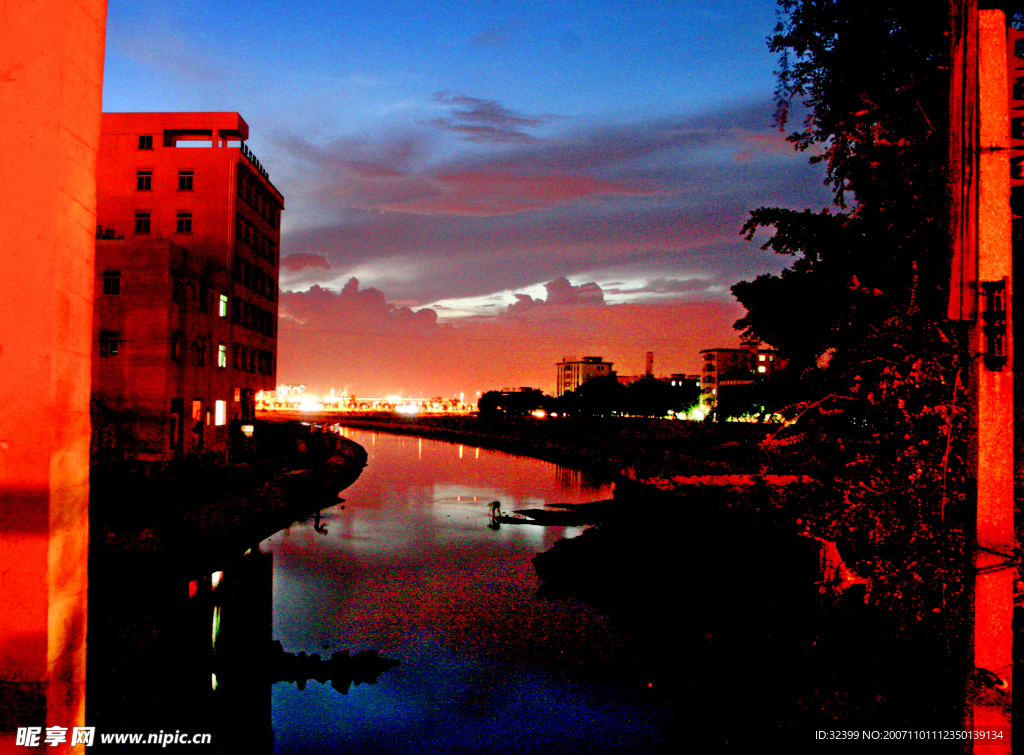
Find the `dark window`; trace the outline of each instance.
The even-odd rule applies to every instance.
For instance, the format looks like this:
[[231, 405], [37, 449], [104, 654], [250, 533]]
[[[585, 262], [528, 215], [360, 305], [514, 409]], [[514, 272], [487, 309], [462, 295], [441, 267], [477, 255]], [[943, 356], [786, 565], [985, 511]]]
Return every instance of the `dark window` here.
[[209, 311], [210, 297], [209, 286], [205, 283], [200, 283], [199, 288], [199, 310], [204, 313]]
[[196, 353], [196, 364], [200, 366], [205, 366], [207, 346], [205, 341], [199, 341], [194, 344], [194, 348]]
[[103, 280], [103, 294], [108, 295], [118, 295], [120, 292], [120, 281], [121, 271], [106, 270], [102, 272]]
[[184, 287], [182, 279], [178, 276], [172, 276], [172, 300], [179, 303], [183, 302], [184, 294]]
[[108, 331], [100, 330], [100, 357], [117, 357], [119, 349], [120, 333], [113, 331]]
[[135, 234], [146, 234], [150, 233], [151, 228], [150, 224], [151, 220], [151, 213], [147, 212], [135, 212]]
[[179, 171], [179, 185], [178, 187], [179, 191], [189, 191], [193, 190], [193, 181], [194, 171]]
[[152, 135], [140, 135], [138, 138], [138, 149], [153, 150], [153, 139]]
[[192, 212], [177, 212], [177, 233], [192, 233]]
[[184, 358], [184, 339], [179, 335], [176, 334], [171, 336], [171, 359], [176, 362], [182, 362]]
[[152, 174], [152, 170], [137, 170], [137, 191], [150, 191], [152, 187], [151, 184]]

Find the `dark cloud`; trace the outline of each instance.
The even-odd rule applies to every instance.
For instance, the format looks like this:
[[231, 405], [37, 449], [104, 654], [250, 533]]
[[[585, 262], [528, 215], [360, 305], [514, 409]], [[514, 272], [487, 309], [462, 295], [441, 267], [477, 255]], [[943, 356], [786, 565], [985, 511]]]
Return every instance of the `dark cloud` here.
[[[592, 276], [595, 270], [614, 270], [611, 278], [633, 280], [713, 278], [723, 285], [776, 268], [775, 257], [740, 239], [739, 232], [751, 209], [768, 204], [796, 208], [824, 206], [830, 202], [820, 166], [808, 166], [805, 155], [788, 152], [784, 140], [771, 127], [772, 104], [766, 101], [691, 117], [660, 118], [636, 123], [572, 129], [543, 142], [472, 152], [473, 156], [448, 157], [425, 133], [387, 133], [378, 139], [346, 140], [319, 147], [294, 137], [283, 146], [307, 162], [306, 178], [316, 206], [317, 226], [289, 232], [283, 238], [284, 250], [323, 255], [337, 274], [336, 285], [352, 274], [392, 292], [398, 300], [422, 303], [512, 290], [565, 276]], [[470, 99], [461, 109], [476, 113], [478, 125], [524, 117]], [[315, 279], [295, 277], [295, 284], [330, 283], [321, 273]], [[642, 290], [637, 297], [660, 293]]]
[[434, 94], [431, 101], [451, 107], [450, 117], [428, 120], [426, 124], [459, 134], [467, 141], [502, 143], [531, 143], [538, 140], [522, 129], [536, 128], [552, 120], [553, 116], [532, 116], [515, 113], [494, 100], [490, 100], [442, 91]]
[[471, 39], [470, 44], [476, 47], [486, 48], [495, 47], [502, 47], [511, 44], [518, 35], [521, 25], [513, 21], [507, 21], [488, 28]]
[[517, 301], [507, 306], [507, 314], [512, 315], [522, 314], [539, 306], [577, 306], [581, 305], [592, 306], [605, 304], [602, 288], [597, 283], [591, 282], [585, 283], [574, 287], [566, 277], [559, 277], [545, 284], [546, 294], [546, 299], [535, 298], [524, 294], [515, 294]]
[[281, 268], [290, 273], [296, 273], [307, 268], [319, 268], [330, 269], [330, 264], [324, 256], [318, 254], [300, 253], [293, 253], [281, 258]]
[[699, 278], [677, 279], [660, 277], [649, 280], [644, 286], [630, 289], [622, 288], [608, 288], [607, 292], [621, 295], [636, 294], [663, 294], [688, 293], [706, 290], [710, 284], [709, 280]]
[[426, 330], [436, 327], [438, 314], [431, 309], [422, 309], [417, 311], [387, 302], [383, 293], [375, 288], [360, 290], [358, 280], [352, 277], [337, 294], [329, 289], [315, 285], [303, 292], [287, 291], [280, 293], [279, 316], [284, 322], [282, 328], [306, 327], [320, 329], [364, 332]]

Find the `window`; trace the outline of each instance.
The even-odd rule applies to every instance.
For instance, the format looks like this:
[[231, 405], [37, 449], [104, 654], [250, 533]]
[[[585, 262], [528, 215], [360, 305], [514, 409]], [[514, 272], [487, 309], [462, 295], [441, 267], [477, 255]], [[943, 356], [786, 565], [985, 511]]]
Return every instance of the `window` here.
[[226, 424], [226, 400], [215, 400], [215, 425], [222, 426]]
[[217, 366], [220, 368], [227, 368], [227, 346], [224, 344], [218, 344], [218, 359]]
[[194, 349], [196, 353], [196, 364], [200, 366], [205, 366], [206, 346], [206, 341], [199, 341], [194, 344]]
[[762, 365], [757, 368], [758, 373], [765, 373], [766, 371], [766, 367]]
[[224, 294], [220, 294], [219, 298], [219, 302], [218, 313], [221, 318], [226, 317], [228, 313], [228, 297]]
[[103, 282], [103, 295], [119, 295], [120, 291], [120, 281], [121, 271], [108, 270], [102, 272]]
[[153, 150], [153, 139], [152, 135], [140, 135], [138, 138], [138, 148], [141, 150]]
[[190, 171], [180, 170], [178, 174], [179, 179], [178, 190], [181, 191], [193, 191], [193, 180], [194, 172]]
[[150, 191], [151, 189], [152, 170], [137, 170], [137, 191]]
[[766, 355], [762, 354], [759, 354], [758, 357], [758, 361], [762, 362], [766, 361]]
[[199, 311], [205, 313], [209, 312], [210, 304], [210, 294], [208, 285], [202, 281], [199, 285], [199, 301], [198, 303]]
[[119, 350], [120, 332], [100, 330], [100, 357], [117, 357]]
[[171, 359], [175, 362], [183, 362], [184, 360], [185, 340], [178, 334], [171, 335]]
[[192, 212], [177, 212], [177, 233], [192, 233]]
[[172, 287], [171, 296], [173, 302], [182, 303], [184, 298], [184, 285], [180, 276], [174, 275], [172, 278]]
[[151, 230], [151, 212], [135, 212], [135, 234], [148, 234]]

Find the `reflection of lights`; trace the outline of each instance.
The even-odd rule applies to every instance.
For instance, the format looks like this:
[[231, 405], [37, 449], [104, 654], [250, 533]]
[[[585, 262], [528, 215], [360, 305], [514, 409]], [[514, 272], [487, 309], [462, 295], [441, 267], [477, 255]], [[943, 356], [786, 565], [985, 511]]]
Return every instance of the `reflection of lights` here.
[[212, 646], [216, 647], [216, 643], [219, 632], [221, 617], [221, 606], [215, 606], [214, 608], [212, 630]]

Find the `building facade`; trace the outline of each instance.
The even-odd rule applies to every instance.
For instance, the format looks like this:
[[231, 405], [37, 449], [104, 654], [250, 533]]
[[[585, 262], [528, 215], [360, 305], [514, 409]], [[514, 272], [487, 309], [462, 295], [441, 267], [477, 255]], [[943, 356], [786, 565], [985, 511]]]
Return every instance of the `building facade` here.
[[613, 374], [613, 363], [603, 361], [601, 356], [586, 356], [578, 361], [567, 358], [555, 366], [557, 370], [555, 388], [556, 397], [573, 390], [591, 378]]
[[284, 201], [266, 172], [245, 145], [249, 128], [238, 113], [107, 113], [103, 115], [98, 170], [93, 338], [93, 453], [100, 458], [123, 456], [146, 460], [162, 460], [195, 453], [224, 453], [243, 426], [254, 420], [255, 392], [275, 387], [280, 224]]
[[723, 387], [752, 385], [758, 376], [766, 376], [783, 367], [784, 363], [774, 350], [761, 348], [757, 341], [748, 341], [743, 343], [741, 348], [728, 348], [706, 349], [701, 351], [702, 369], [700, 376], [701, 395], [700, 400], [701, 408], [706, 412], [714, 411], [718, 404], [718, 398]]

